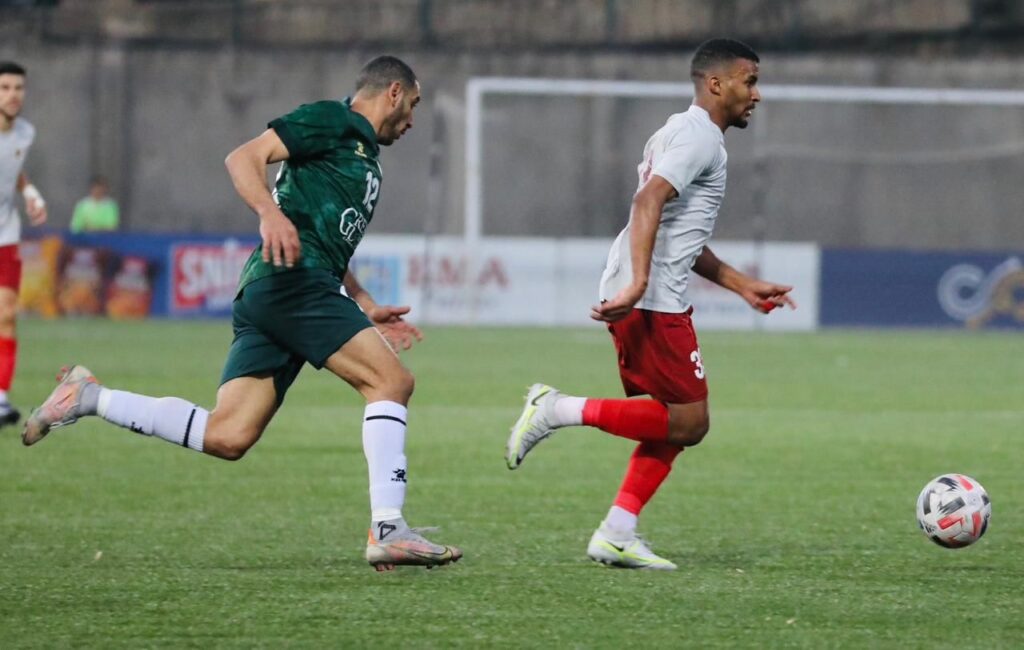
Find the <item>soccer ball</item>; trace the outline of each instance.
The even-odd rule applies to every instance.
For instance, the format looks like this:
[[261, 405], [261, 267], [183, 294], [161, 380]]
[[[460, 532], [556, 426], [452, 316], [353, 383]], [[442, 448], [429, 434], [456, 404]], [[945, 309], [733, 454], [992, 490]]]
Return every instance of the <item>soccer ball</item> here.
[[982, 537], [987, 529], [991, 513], [991, 503], [988, 494], [980, 484], [972, 478], [959, 474], [945, 474], [934, 479], [927, 484], [919, 495], [917, 503], [917, 520], [922, 531], [935, 543], [946, 548], [961, 548], [972, 544]]

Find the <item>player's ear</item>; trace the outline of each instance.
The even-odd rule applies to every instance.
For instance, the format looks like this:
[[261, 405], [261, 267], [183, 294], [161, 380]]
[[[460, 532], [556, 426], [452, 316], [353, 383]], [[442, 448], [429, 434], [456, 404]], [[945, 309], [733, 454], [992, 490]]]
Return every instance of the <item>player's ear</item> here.
[[718, 96], [722, 94], [722, 81], [720, 76], [716, 74], [712, 74], [705, 77], [705, 83], [707, 90], [712, 94]]
[[393, 81], [388, 88], [388, 95], [392, 108], [396, 107], [400, 103], [404, 90], [400, 81]]

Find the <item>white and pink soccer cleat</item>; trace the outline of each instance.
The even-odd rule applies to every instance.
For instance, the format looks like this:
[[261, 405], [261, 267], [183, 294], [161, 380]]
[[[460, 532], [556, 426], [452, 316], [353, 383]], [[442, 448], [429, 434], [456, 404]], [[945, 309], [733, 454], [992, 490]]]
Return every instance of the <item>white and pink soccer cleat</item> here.
[[462, 557], [462, 550], [452, 546], [434, 544], [419, 534], [418, 530], [407, 526], [402, 519], [395, 524], [386, 521], [376, 522], [369, 532], [365, 559], [379, 572], [392, 570], [399, 565], [415, 565], [430, 568], [456, 562]]
[[81, 392], [85, 385], [98, 383], [91, 371], [79, 364], [72, 367], [63, 367], [58, 377], [58, 385], [40, 407], [32, 411], [25, 423], [22, 434], [23, 445], [29, 446], [38, 442], [54, 428], [73, 424], [83, 415], [80, 411]]

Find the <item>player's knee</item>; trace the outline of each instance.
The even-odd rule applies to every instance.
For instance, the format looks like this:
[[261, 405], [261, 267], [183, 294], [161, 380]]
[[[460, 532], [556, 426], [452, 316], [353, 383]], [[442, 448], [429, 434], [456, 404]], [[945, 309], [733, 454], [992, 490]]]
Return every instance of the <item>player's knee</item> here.
[[692, 447], [702, 442], [710, 430], [710, 421], [708, 417], [704, 417], [699, 421], [694, 423], [690, 431], [688, 444], [686, 446]]
[[226, 440], [219, 443], [216, 455], [224, 460], [235, 461], [242, 459], [248, 450], [252, 446], [249, 442], [241, 440]]
[[710, 420], [706, 413], [703, 417], [695, 418], [671, 426], [668, 439], [669, 443], [681, 448], [696, 446], [704, 439], [710, 429]]
[[400, 382], [400, 388], [407, 402], [412, 395], [415, 389], [415, 378], [412, 372], [405, 370]]
[[240, 444], [238, 445], [230, 445], [222, 449], [222, 453], [220, 457], [225, 460], [232, 461], [237, 461], [242, 459], [251, 446], [251, 445]]
[[[204, 439], [204, 453], [210, 454], [225, 460], [234, 461], [240, 460], [253, 445], [258, 438], [258, 434], [253, 436], [251, 432], [219, 433], [208, 431]], [[211, 437], [210, 433], [215, 433]]]
[[389, 392], [394, 395], [394, 400], [404, 404], [411, 398], [415, 388], [415, 377], [409, 370], [402, 368], [401, 372], [397, 373], [389, 381]]

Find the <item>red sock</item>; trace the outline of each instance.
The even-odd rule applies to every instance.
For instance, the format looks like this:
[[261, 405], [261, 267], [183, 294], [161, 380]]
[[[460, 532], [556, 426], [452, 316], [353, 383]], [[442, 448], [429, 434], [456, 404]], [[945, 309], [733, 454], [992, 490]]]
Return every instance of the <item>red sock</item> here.
[[626, 474], [614, 502], [615, 505], [637, 515], [652, 497], [670, 472], [673, 461], [684, 449], [662, 442], [642, 442], [637, 447], [630, 460]]
[[640, 441], [665, 441], [668, 436], [668, 409], [663, 403], [648, 399], [586, 399], [583, 411], [583, 425], [596, 427], [614, 435]]
[[17, 349], [17, 342], [15, 338], [0, 337], [0, 390], [9, 391], [12, 383], [15, 368]]

